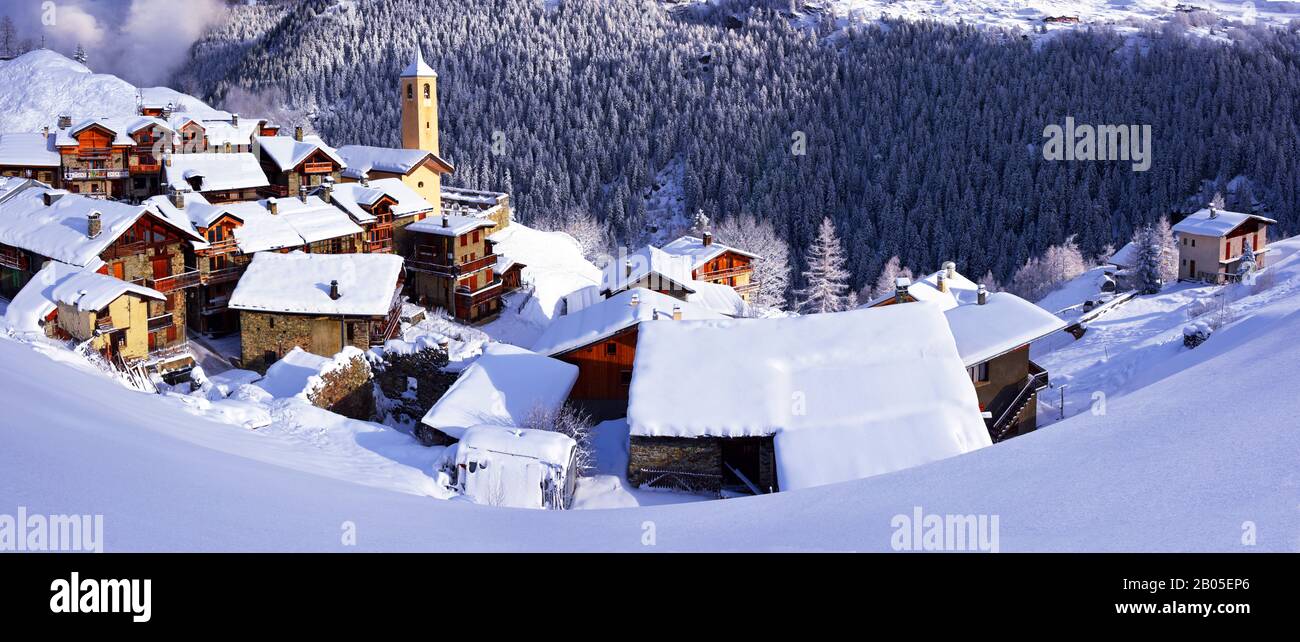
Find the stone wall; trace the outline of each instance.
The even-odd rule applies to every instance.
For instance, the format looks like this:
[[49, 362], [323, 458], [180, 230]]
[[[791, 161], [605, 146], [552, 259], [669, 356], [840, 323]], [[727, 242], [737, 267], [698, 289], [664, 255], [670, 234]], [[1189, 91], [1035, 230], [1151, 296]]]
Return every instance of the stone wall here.
[[[720, 476], [722, 468], [721, 448], [717, 440], [688, 438], [631, 436], [629, 442], [629, 459], [627, 475], [628, 482], [635, 488], [649, 483], [660, 474], [648, 471], [673, 471], [708, 476]], [[702, 490], [716, 490], [717, 482], [700, 478], [698, 482]], [[687, 480], [693, 479], [688, 475], [681, 478]]]
[[353, 419], [367, 421], [373, 418], [375, 411], [375, 402], [372, 383], [373, 373], [364, 355], [357, 355], [348, 361], [348, 365], [322, 375], [323, 385], [307, 395], [310, 402], [316, 406]]
[[[419, 422], [432, 406], [437, 402], [456, 379], [458, 375], [442, 371], [448, 362], [446, 351], [439, 348], [431, 348], [407, 354], [393, 353], [386, 354], [382, 363], [375, 367], [375, 381], [381, 393], [388, 401], [386, 411], [399, 421]], [[415, 384], [414, 395], [407, 395], [412, 379]]]
[[[307, 315], [283, 314], [241, 311], [240, 315], [242, 360], [244, 368], [264, 373], [270, 365], [295, 347], [323, 356], [332, 356], [349, 344], [364, 351], [369, 348], [369, 320], [350, 320], [346, 322], [353, 329], [350, 333], [340, 328], [341, 318]], [[327, 345], [319, 345], [313, 341], [313, 329], [318, 324], [333, 324]], [[273, 354], [274, 359], [267, 359], [268, 352]]]

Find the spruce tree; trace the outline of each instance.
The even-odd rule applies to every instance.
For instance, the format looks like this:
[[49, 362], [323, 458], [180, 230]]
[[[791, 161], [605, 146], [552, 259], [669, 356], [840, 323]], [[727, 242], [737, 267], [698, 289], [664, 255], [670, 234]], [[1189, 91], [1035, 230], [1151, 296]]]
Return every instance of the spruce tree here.
[[808, 251], [808, 269], [802, 273], [806, 286], [798, 292], [799, 310], [805, 313], [826, 313], [844, 310], [848, 303], [847, 294], [849, 290], [848, 283], [850, 275], [844, 266], [845, 260], [840, 242], [834, 226], [829, 218], [823, 218], [814, 241]]

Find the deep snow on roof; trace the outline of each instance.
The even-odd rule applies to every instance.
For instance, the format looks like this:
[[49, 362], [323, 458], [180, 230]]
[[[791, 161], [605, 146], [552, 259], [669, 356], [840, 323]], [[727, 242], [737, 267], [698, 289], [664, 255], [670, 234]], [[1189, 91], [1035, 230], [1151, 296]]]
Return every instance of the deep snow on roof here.
[[[228, 305], [232, 309], [300, 314], [382, 316], [390, 311], [403, 267], [403, 257], [386, 254], [309, 254], [295, 252], [287, 254], [259, 253], [254, 256], [231, 297]], [[341, 297], [335, 301], [329, 297], [330, 285], [332, 280], [338, 280]]]
[[412, 171], [431, 157], [442, 161], [430, 152], [416, 149], [393, 148], [356, 145], [348, 145], [337, 148], [337, 153], [347, 165], [346, 176], [357, 179], [373, 171], [405, 175]]
[[1133, 242], [1130, 241], [1112, 254], [1107, 260], [1107, 262], [1120, 268], [1132, 267], [1136, 265], [1137, 253], [1138, 246]]
[[97, 259], [91, 266], [83, 268], [56, 261], [47, 262], [10, 301], [4, 315], [4, 326], [19, 332], [40, 333], [42, 320], [56, 309], [57, 305], [54, 293], [54, 289], [68, 278], [86, 269], [97, 269], [103, 263]]
[[563, 405], [578, 376], [577, 366], [508, 344], [492, 343], [485, 348], [483, 355], [461, 373], [457, 380], [425, 415], [422, 422], [441, 431], [454, 438], [461, 438], [466, 429], [478, 425], [521, 427], [535, 407], [541, 407], [553, 411]]
[[717, 242], [713, 239], [709, 245], [705, 245], [702, 238], [691, 236], [682, 236], [663, 246], [662, 250], [672, 255], [688, 257], [692, 269], [699, 269], [709, 261], [728, 251], [752, 258], [760, 258], [756, 254]]
[[[85, 266], [110, 245], [145, 212], [146, 208], [72, 194], [57, 192], [62, 194], [50, 207], [44, 206], [43, 195], [52, 190], [31, 188], [24, 190], [2, 204], [0, 212], [0, 243], [28, 250], [53, 259], [78, 266]], [[98, 211], [102, 230], [96, 237], [88, 237], [88, 215]]]
[[0, 134], [0, 166], [51, 167], [59, 167], [61, 162], [59, 153], [54, 145], [54, 137], [39, 132], [35, 133], [14, 133]]
[[123, 295], [128, 293], [155, 300], [164, 300], [164, 296], [159, 292], [150, 288], [126, 282], [116, 278], [91, 271], [80, 271], [69, 274], [53, 287], [50, 292], [54, 301], [72, 306], [81, 311], [99, 311]]
[[[641, 288], [626, 290], [579, 310], [553, 320], [532, 347], [535, 352], [548, 355], [556, 355], [603, 340], [615, 334], [644, 322], [657, 320], [672, 323], [674, 307], [680, 308], [684, 320], [719, 320], [727, 317], [702, 306], [682, 301], [664, 294]], [[631, 304], [635, 297], [636, 305]]]
[[448, 236], [459, 236], [470, 232], [476, 229], [495, 227], [496, 223], [490, 219], [475, 217], [445, 214], [440, 217], [431, 217], [412, 223], [406, 227], [406, 231]]
[[651, 245], [647, 245], [619, 260], [610, 261], [603, 271], [602, 287], [611, 291], [622, 290], [636, 285], [644, 278], [650, 277], [649, 289], [657, 290], [677, 290], [689, 293], [694, 292], [691, 260], [687, 257], [671, 254]]
[[255, 188], [269, 186], [269, 181], [256, 157], [252, 153], [213, 153], [171, 154], [169, 163], [164, 163], [164, 175], [168, 186], [177, 190], [189, 190], [193, 188], [191, 180], [200, 179], [198, 191], [217, 191]]
[[989, 294], [985, 304], [965, 304], [946, 310], [945, 314], [963, 362], [967, 366], [978, 364], [1044, 337], [1065, 327], [1066, 322], [1040, 307], [1010, 293], [996, 292]]
[[319, 149], [345, 169], [347, 164], [332, 147], [328, 146], [320, 137], [313, 135], [304, 136], [304, 141], [298, 141], [290, 136], [258, 136], [254, 138], [256, 146], [282, 171], [287, 171], [296, 167]]
[[890, 472], [974, 450], [991, 443], [979, 406], [948, 326], [937, 305], [901, 305], [876, 309], [775, 319], [748, 319], [650, 324], [640, 330], [627, 417], [632, 435], [664, 437], [735, 437], [775, 435], [778, 475], [783, 490], [814, 486]]
[[[306, 200], [295, 198], [266, 199], [259, 201], [229, 203], [212, 206], [241, 219], [244, 223], [233, 231], [241, 252], [248, 253], [299, 247], [308, 243], [358, 234], [364, 231], [346, 213], [314, 196], [308, 196]], [[278, 214], [271, 214], [272, 201], [278, 210]]]
[[464, 456], [475, 450], [532, 459], [556, 466], [568, 466], [577, 443], [573, 439], [560, 433], [534, 429], [511, 428], [492, 425], [481, 425], [468, 428], [460, 438], [458, 454]]
[[331, 189], [332, 202], [343, 209], [355, 220], [359, 222], [373, 221], [375, 217], [362, 206], [370, 207], [383, 196], [387, 196], [397, 202], [391, 207], [392, 215], [399, 218], [433, 210], [435, 207], [399, 179], [390, 178], [371, 181], [366, 186], [359, 183], [344, 183], [334, 185]]
[[1216, 210], [1212, 212], [1210, 208], [1204, 208], [1190, 215], [1172, 227], [1172, 232], [1179, 233], [1217, 237], [1226, 235], [1248, 220], [1253, 219], [1266, 224], [1276, 224], [1275, 220], [1261, 216], [1224, 210]]
[[[944, 310], [961, 305], [977, 301], [978, 285], [954, 269], [950, 276], [946, 274], [946, 270], [937, 271], [914, 281], [907, 287], [908, 294], [917, 301], [937, 303]], [[861, 307], [870, 307], [877, 306], [895, 297], [895, 293], [890, 292], [877, 297]], [[942, 274], [946, 291], [940, 291], [939, 284]]]

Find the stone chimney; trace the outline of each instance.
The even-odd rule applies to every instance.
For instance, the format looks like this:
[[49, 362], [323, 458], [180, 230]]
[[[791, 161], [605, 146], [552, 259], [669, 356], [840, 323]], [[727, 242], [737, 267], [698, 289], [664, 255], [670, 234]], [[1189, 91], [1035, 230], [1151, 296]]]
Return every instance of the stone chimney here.
[[330, 288], [329, 295], [332, 300], [338, 300], [341, 296], [337, 279], [330, 282]]
[[704, 231], [702, 234], [702, 242], [703, 246], [708, 247], [712, 245], [713, 239], [713, 234], [709, 231]]
[[908, 294], [908, 290], [911, 284], [911, 280], [906, 277], [898, 277], [895, 281], [895, 299], [897, 303], [904, 303]]
[[977, 303], [980, 305], [985, 305], [987, 302], [988, 292], [985, 286], [982, 283], [977, 290]]
[[956, 274], [955, 270], [957, 265], [952, 261], [948, 261], [942, 264], [942, 268], [945, 273], [947, 278], [951, 279], [955, 278]]
[[167, 167], [172, 167], [173, 163], [172, 155], [169, 153], [164, 156], [164, 165]]
[[42, 197], [43, 205], [47, 207], [51, 206], [63, 196], [64, 192], [60, 190], [47, 190]]
[[267, 199], [267, 207], [271, 215], [278, 215], [279, 213], [278, 199], [273, 197]]
[[299, 142], [303, 142], [304, 138], [304, 130], [303, 126], [299, 125], [295, 126], [294, 135], [294, 139]]
[[444, 229], [449, 227], [449, 220], [447, 215], [443, 213], [441, 220], [441, 225]]
[[628, 258], [625, 262], [625, 278], [630, 278], [631, 274], [632, 276], [633, 268], [632, 261]]
[[320, 193], [321, 198], [326, 204], [332, 203], [332, 191], [333, 185], [332, 181], [325, 181], [322, 185], [322, 189]]
[[98, 237], [101, 232], [101, 214], [97, 211], [92, 211], [87, 216], [87, 236], [93, 239]]
[[941, 270], [937, 275], [937, 289], [942, 293], [948, 292], [947, 277], [947, 272]]
[[305, 203], [307, 199], [309, 189], [307, 185], [300, 185], [299, 190], [299, 199]]
[[42, 132], [44, 136], [48, 137], [50, 128], [47, 124], [45, 127], [44, 125]]
[[179, 209], [185, 209], [185, 197], [184, 192], [177, 190], [173, 190], [171, 194], [172, 198], [172, 202], [175, 207]]
[[1209, 219], [1213, 219], [1217, 218], [1218, 213], [1216, 208], [1213, 204], [1209, 208]]
[[231, 125], [234, 126], [238, 126], [239, 124], [239, 118], [240, 118], [238, 114], [232, 114], [231, 117]]
[[674, 305], [672, 312], [672, 317], [674, 321], [681, 321], [683, 317], [682, 316], [682, 311], [680, 305]]
[[62, 130], [70, 128], [71, 124], [71, 115], [61, 115], [58, 117], [57, 124], [58, 128]]
[[639, 294], [634, 292], [631, 297], [630, 302], [630, 306], [634, 308], [640, 305], [640, 299]]

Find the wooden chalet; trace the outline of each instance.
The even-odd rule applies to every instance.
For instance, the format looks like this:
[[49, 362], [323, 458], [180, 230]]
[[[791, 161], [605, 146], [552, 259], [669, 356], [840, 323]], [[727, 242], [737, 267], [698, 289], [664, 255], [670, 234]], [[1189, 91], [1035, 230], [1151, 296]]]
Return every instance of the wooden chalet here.
[[427, 218], [406, 226], [406, 232], [412, 235], [412, 248], [406, 265], [412, 274], [410, 292], [421, 305], [443, 308], [462, 321], [479, 322], [497, 315], [501, 309], [502, 281], [495, 271], [498, 259], [487, 233], [495, 224], [489, 219], [444, 215], [437, 218]]
[[253, 153], [259, 158], [270, 185], [262, 191], [266, 196], [283, 197], [300, 195], [305, 190], [321, 186], [328, 179], [336, 183], [340, 182], [342, 172], [347, 166], [335, 150], [327, 145], [318, 136], [304, 136], [303, 128], [298, 126], [293, 137], [281, 136], [258, 136], [253, 139]]
[[715, 242], [711, 232], [704, 232], [701, 237], [685, 236], [677, 239], [663, 246], [662, 250], [668, 254], [684, 258], [689, 262], [692, 279], [705, 282], [730, 286], [748, 303], [760, 284], [753, 279], [753, 261], [761, 257], [747, 251]]

